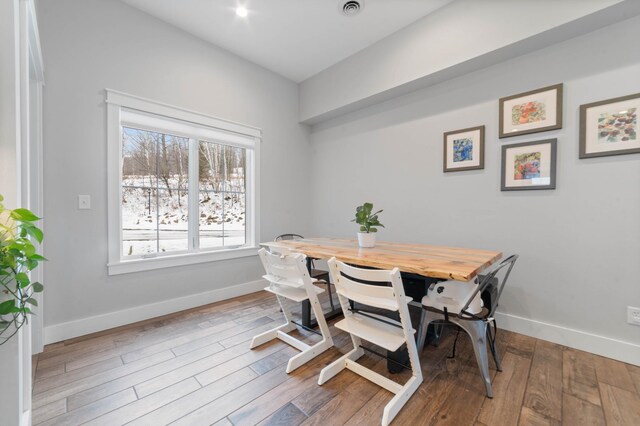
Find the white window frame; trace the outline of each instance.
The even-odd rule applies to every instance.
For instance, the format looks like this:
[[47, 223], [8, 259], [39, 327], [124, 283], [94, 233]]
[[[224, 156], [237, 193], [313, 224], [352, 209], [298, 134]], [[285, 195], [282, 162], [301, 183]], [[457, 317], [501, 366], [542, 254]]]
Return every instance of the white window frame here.
[[[108, 169], [108, 274], [113, 275], [245, 257], [257, 255], [259, 230], [259, 178], [261, 129], [217, 118], [200, 113], [131, 95], [106, 88], [107, 118]], [[133, 259], [127, 259], [122, 256], [122, 217], [121, 213], [122, 179], [122, 138], [123, 118], [127, 116], [127, 111], [150, 114], [150, 120], [157, 120], [157, 115], [166, 118], [168, 122], [174, 120], [177, 127], [183, 121], [201, 128], [204, 137], [208, 129], [218, 132], [218, 137], [213, 140], [207, 137], [202, 138], [211, 142], [247, 148], [246, 181], [246, 244], [238, 248], [223, 247], [219, 249], [211, 249], [193, 250], [195, 242], [190, 240], [189, 246], [193, 251], [165, 254]], [[189, 182], [190, 197], [197, 197], [197, 182]], [[190, 202], [189, 217], [199, 217], [198, 212], [192, 211], [198, 205]], [[197, 156], [190, 155], [189, 167], [197, 167]], [[197, 231], [198, 221], [189, 221], [190, 230]], [[191, 234], [198, 236], [197, 232]]]

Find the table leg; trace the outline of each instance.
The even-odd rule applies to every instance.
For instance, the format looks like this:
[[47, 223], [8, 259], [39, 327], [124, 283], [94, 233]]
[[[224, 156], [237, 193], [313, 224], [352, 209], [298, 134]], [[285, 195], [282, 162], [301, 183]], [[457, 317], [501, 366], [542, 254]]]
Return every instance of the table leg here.
[[[311, 306], [309, 300], [302, 301], [302, 308], [301, 315], [302, 325], [309, 328], [313, 328], [317, 327], [317, 322], [311, 319]], [[324, 314], [326, 321], [342, 316], [342, 311], [339, 307], [329, 312]]]
[[309, 301], [310, 300], [304, 300], [302, 303], [301, 319], [304, 326], [310, 328], [316, 326], [311, 324], [311, 305]]

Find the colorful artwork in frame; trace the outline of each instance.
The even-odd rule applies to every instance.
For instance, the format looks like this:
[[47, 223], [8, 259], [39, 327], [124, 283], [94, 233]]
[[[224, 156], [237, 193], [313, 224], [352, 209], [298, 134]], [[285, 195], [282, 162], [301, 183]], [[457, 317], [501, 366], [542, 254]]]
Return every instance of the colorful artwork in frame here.
[[502, 98], [499, 101], [499, 137], [503, 138], [551, 130], [562, 128], [562, 106], [563, 84], [559, 84]]
[[547, 189], [555, 189], [556, 183], [556, 151], [557, 139], [544, 140], [502, 146], [502, 167], [501, 190], [504, 191]]
[[640, 112], [640, 93], [632, 95], [605, 100], [580, 106], [580, 131], [579, 158], [585, 158], [625, 154], [640, 153], [639, 121], [638, 116]]
[[484, 169], [484, 134], [485, 130], [484, 126], [478, 126], [444, 133], [444, 142], [443, 171], [447, 172], [480, 169]]

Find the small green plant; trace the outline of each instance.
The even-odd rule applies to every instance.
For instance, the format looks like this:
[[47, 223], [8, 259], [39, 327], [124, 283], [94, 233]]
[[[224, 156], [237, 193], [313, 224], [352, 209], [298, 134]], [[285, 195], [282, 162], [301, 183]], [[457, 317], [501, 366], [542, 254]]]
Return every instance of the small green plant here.
[[373, 213], [373, 203], [365, 202], [364, 204], [356, 208], [355, 219], [352, 219], [352, 222], [357, 222], [360, 226], [360, 232], [371, 233], [377, 232], [377, 227], [384, 227], [384, 225], [379, 222], [378, 215], [384, 210], [379, 210]]
[[2, 195], [0, 195], [0, 345], [6, 343], [27, 321], [28, 316], [31, 312], [30, 306], [37, 306], [37, 302], [32, 296], [43, 291], [43, 285], [38, 282], [31, 282], [28, 273], [37, 267], [40, 262], [46, 259], [37, 253], [31, 238], [41, 244], [43, 237], [43, 232], [33, 223], [41, 219], [26, 209], [9, 210], [4, 208]]

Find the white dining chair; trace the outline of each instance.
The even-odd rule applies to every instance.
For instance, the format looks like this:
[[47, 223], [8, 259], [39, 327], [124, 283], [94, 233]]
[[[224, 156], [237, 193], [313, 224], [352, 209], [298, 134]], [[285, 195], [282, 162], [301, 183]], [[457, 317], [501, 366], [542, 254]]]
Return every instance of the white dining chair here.
[[[333, 346], [333, 341], [320, 304], [317, 295], [325, 291], [315, 285], [306, 267], [306, 256], [302, 254], [290, 254], [286, 255], [271, 253], [263, 248], [258, 252], [266, 273], [263, 277], [270, 283], [264, 290], [275, 294], [286, 321], [283, 325], [277, 327], [255, 336], [252, 340], [250, 345], [251, 349], [277, 338], [302, 352], [289, 359], [286, 370], [287, 374], [291, 372]], [[292, 316], [288, 301], [299, 303], [308, 299], [310, 303], [320, 329], [322, 340], [311, 346], [287, 334], [297, 328]]]
[[[307, 267], [310, 273], [310, 275], [315, 281], [319, 281], [326, 285], [328, 295], [331, 308], [331, 311], [335, 310], [330, 280], [328, 271], [316, 268], [314, 258], [307, 258]], [[303, 235], [289, 233], [278, 235], [274, 240], [275, 242], [282, 241], [295, 241], [304, 239]], [[270, 249], [271, 252], [286, 254], [290, 252], [287, 248], [282, 247], [272, 246]]]
[[[412, 328], [407, 304], [412, 299], [405, 296], [399, 269], [387, 270], [376, 270], [356, 268], [345, 264], [333, 258], [329, 262], [329, 268], [344, 315], [344, 319], [336, 323], [335, 327], [350, 334], [353, 345], [353, 349], [323, 369], [320, 374], [318, 384], [322, 385], [346, 368], [356, 373], [391, 392], [395, 395], [384, 409], [381, 423], [385, 426], [390, 423], [422, 383], [423, 378], [414, 337], [415, 330]], [[362, 340], [372, 343], [394, 353], [406, 344], [408, 351], [412, 376], [403, 386], [374, 371], [367, 368], [356, 362], [364, 354]], [[398, 314], [400, 321], [396, 321], [388, 317], [369, 312], [350, 310], [350, 301]], [[381, 283], [383, 285], [366, 284], [358, 281]]]
[[[491, 351], [498, 371], [501, 371], [500, 358], [495, 347], [495, 334], [492, 334], [490, 324], [493, 323], [496, 329], [494, 315], [498, 302], [518, 255], [512, 255], [501, 262], [484, 275], [471, 282], [446, 281], [432, 285], [427, 295], [422, 298], [422, 311], [418, 334], [418, 349], [420, 353], [424, 346], [428, 327], [430, 323], [442, 324], [447, 323], [452, 323], [464, 330], [470, 337], [478, 366], [485, 385], [487, 397], [493, 398], [491, 379], [489, 374], [488, 357], [487, 350]], [[483, 306], [482, 294], [491, 294], [495, 295], [487, 300], [487, 306]]]

